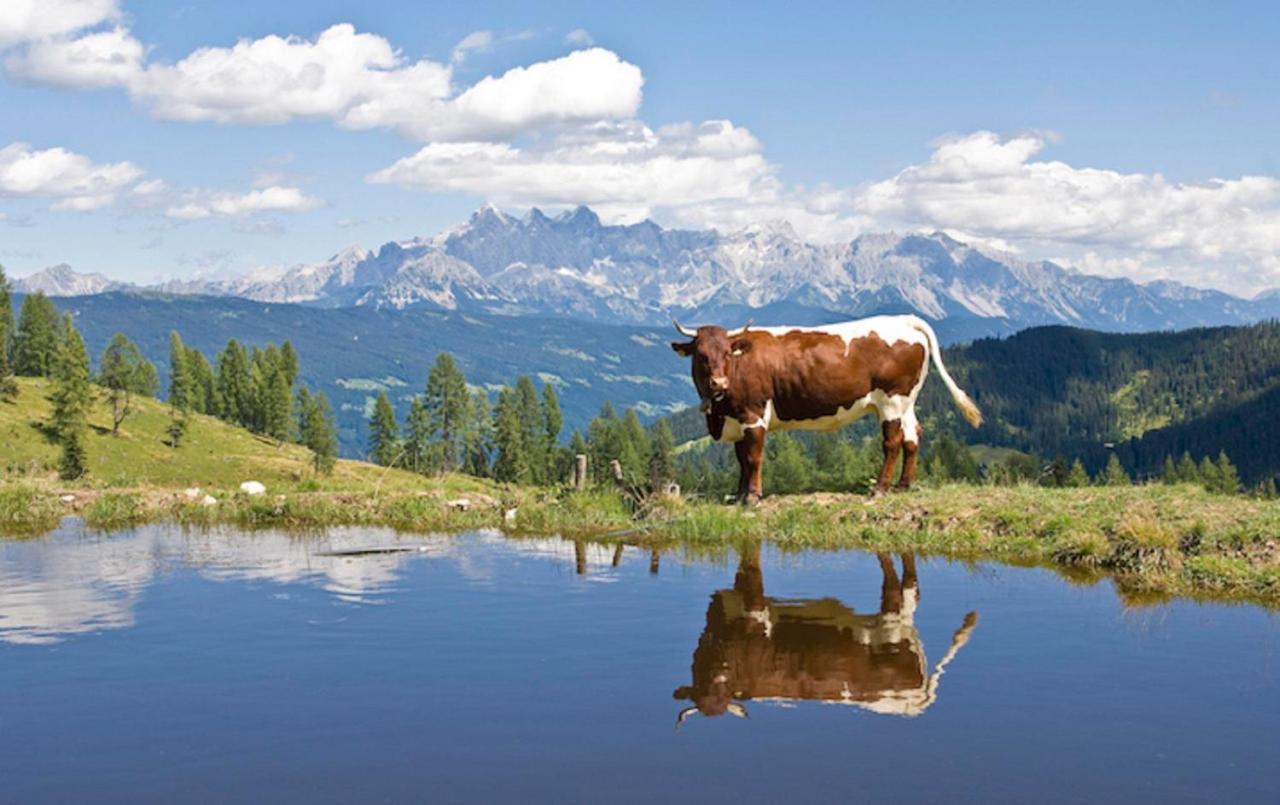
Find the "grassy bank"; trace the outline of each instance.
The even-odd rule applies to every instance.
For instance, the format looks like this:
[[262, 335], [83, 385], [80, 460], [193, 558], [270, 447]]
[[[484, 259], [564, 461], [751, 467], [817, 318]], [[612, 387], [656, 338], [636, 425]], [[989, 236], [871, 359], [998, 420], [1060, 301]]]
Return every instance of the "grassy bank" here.
[[382, 525], [409, 531], [458, 531], [482, 527], [500, 528], [516, 536], [558, 534], [568, 537], [648, 545], [714, 548], [753, 539], [770, 540], [785, 548], [837, 549], [849, 547], [1054, 566], [1076, 579], [1113, 575], [1126, 595], [1136, 600], [1167, 595], [1207, 595], [1280, 605], [1280, 503], [1209, 494], [1196, 487], [1165, 486], [1064, 489], [947, 486], [874, 500], [854, 495], [808, 495], [771, 498], [753, 509], [669, 499], [643, 520], [635, 520], [617, 496], [606, 491], [581, 494], [505, 486], [455, 475], [441, 480], [401, 479], [390, 485], [366, 482], [319, 486], [311, 481], [269, 487], [266, 495], [250, 496], [231, 490], [201, 489], [198, 495], [163, 487], [128, 488], [60, 487], [48, 481], [0, 485], [0, 532], [33, 534], [49, 530], [66, 514], [79, 514], [93, 527], [111, 529], [159, 519], [194, 525], [232, 524], [244, 527], [319, 528], [336, 525]]

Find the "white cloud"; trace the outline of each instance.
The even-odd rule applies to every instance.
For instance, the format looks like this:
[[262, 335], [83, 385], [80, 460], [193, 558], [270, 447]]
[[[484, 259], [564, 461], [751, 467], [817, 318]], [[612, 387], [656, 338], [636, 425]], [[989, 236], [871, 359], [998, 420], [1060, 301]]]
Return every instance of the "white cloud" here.
[[927, 162], [904, 169], [892, 178], [863, 187], [852, 200], [858, 212], [872, 217], [881, 225], [954, 229], [981, 238], [996, 238], [1028, 253], [1065, 255], [1068, 262], [1079, 262], [1097, 270], [1141, 280], [1168, 277], [1195, 284], [1209, 284], [1246, 293], [1280, 283], [1280, 179], [1263, 175], [1192, 183], [1171, 182], [1158, 174], [1127, 174], [1104, 169], [1075, 167], [1062, 162], [1033, 159], [1053, 138], [1035, 132], [1002, 139], [989, 131], [939, 141]]
[[495, 38], [493, 31], [487, 30], [478, 30], [467, 35], [454, 46], [451, 56], [451, 61], [455, 64], [461, 64], [471, 52], [486, 50], [493, 45]]
[[83, 211], [101, 208], [113, 202], [117, 193], [141, 177], [142, 171], [130, 161], [98, 165], [86, 157], [59, 147], [36, 151], [27, 143], [16, 142], [0, 149], [0, 196], [21, 197], [47, 197], [56, 199], [54, 209]]
[[[643, 73], [608, 50], [592, 48], [488, 77], [460, 93], [453, 85], [452, 65], [425, 60], [410, 62], [382, 36], [358, 32], [350, 24], [337, 24], [312, 39], [275, 36], [241, 40], [230, 47], [201, 47], [175, 63], [147, 61], [146, 48], [124, 27], [31, 42], [5, 59], [8, 72], [27, 81], [68, 88], [120, 87], [160, 119], [255, 125], [281, 124], [298, 119], [330, 119], [347, 128], [391, 127], [424, 140], [502, 138], [541, 126], [628, 117], [639, 109]], [[466, 37], [455, 50], [456, 59], [494, 42], [493, 32], [481, 31]]]
[[567, 33], [563, 39], [566, 44], [578, 47], [590, 46], [595, 44], [594, 38], [588, 31], [582, 28], [578, 28]]
[[118, 18], [120, 14], [117, 0], [5, 0], [0, 5], [0, 47], [20, 42], [67, 34]]
[[226, 217], [238, 217], [267, 212], [294, 212], [308, 210], [320, 205], [321, 201], [294, 187], [273, 186], [240, 194], [196, 191], [185, 194], [181, 200], [166, 209], [165, 216], [179, 220], [198, 220], [215, 216]]
[[647, 216], [653, 208], [702, 203], [723, 199], [747, 199], [756, 185], [771, 178], [769, 166], [761, 155], [758, 141], [748, 132], [722, 120], [653, 130], [635, 121], [623, 123], [602, 123], [564, 133], [549, 146], [523, 148], [504, 143], [480, 142], [434, 143], [370, 176], [370, 181], [476, 194], [509, 205], [540, 204], [550, 206], [585, 203], [599, 208], [616, 219], [633, 220]]

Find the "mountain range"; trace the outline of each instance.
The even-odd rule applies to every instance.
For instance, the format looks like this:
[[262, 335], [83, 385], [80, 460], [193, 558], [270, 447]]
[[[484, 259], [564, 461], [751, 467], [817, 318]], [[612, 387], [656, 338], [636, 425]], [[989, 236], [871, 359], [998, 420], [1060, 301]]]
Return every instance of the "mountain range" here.
[[630, 225], [606, 225], [586, 206], [552, 217], [535, 208], [520, 218], [485, 205], [464, 224], [431, 237], [386, 243], [373, 252], [354, 245], [319, 263], [264, 269], [233, 279], [186, 279], [142, 287], [113, 281], [99, 274], [78, 274], [63, 264], [14, 281], [16, 291], [73, 297], [125, 290], [226, 297], [331, 308], [364, 307], [566, 317], [614, 324], [657, 325], [674, 315], [692, 323], [746, 320], [807, 324], [885, 312], [916, 312], [933, 321], [946, 341], [1011, 333], [1034, 325], [1063, 324], [1109, 331], [1143, 331], [1244, 323], [1280, 316], [1280, 291], [1248, 299], [1165, 281], [1147, 284], [1086, 274], [1048, 261], [1029, 261], [1012, 254], [961, 242], [945, 234], [866, 234], [844, 244], [806, 243], [786, 222], [770, 222], [727, 233], [662, 228], [651, 221]]

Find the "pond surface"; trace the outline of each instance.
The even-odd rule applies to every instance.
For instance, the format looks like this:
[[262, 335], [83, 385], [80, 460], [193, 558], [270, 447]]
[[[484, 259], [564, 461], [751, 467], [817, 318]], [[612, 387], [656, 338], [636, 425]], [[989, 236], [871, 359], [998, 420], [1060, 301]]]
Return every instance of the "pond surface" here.
[[[1110, 583], [1074, 587], [1049, 571], [850, 552], [781, 554], [768, 546], [706, 561], [555, 540], [508, 540], [495, 533], [423, 538], [370, 529], [340, 529], [309, 539], [277, 532], [189, 532], [165, 525], [103, 535], [70, 523], [45, 539], [0, 542], [0, 801], [610, 801], [1227, 801], [1280, 802], [1280, 620], [1258, 607], [1177, 603], [1127, 610]], [[324, 554], [360, 546], [401, 546], [410, 552], [347, 556]]]

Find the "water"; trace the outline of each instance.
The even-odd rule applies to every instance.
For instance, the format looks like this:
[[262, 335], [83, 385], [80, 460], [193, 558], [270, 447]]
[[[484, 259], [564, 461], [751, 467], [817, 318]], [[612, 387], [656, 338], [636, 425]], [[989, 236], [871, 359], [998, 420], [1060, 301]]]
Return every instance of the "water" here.
[[[699, 561], [648, 552], [547, 540], [509, 541], [496, 534], [423, 538], [359, 528], [307, 539], [274, 532], [185, 533], [168, 525], [97, 536], [70, 524], [44, 540], [0, 542], [0, 801], [625, 801], [1206, 801], [1280, 802], [1280, 622], [1259, 607], [1177, 603], [1127, 610], [1109, 583], [1074, 587], [1048, 571], [856, 553], [751, 554]], [[335, 547], [410, 546], [413, 552], [343, 557], [319, 555]]]

